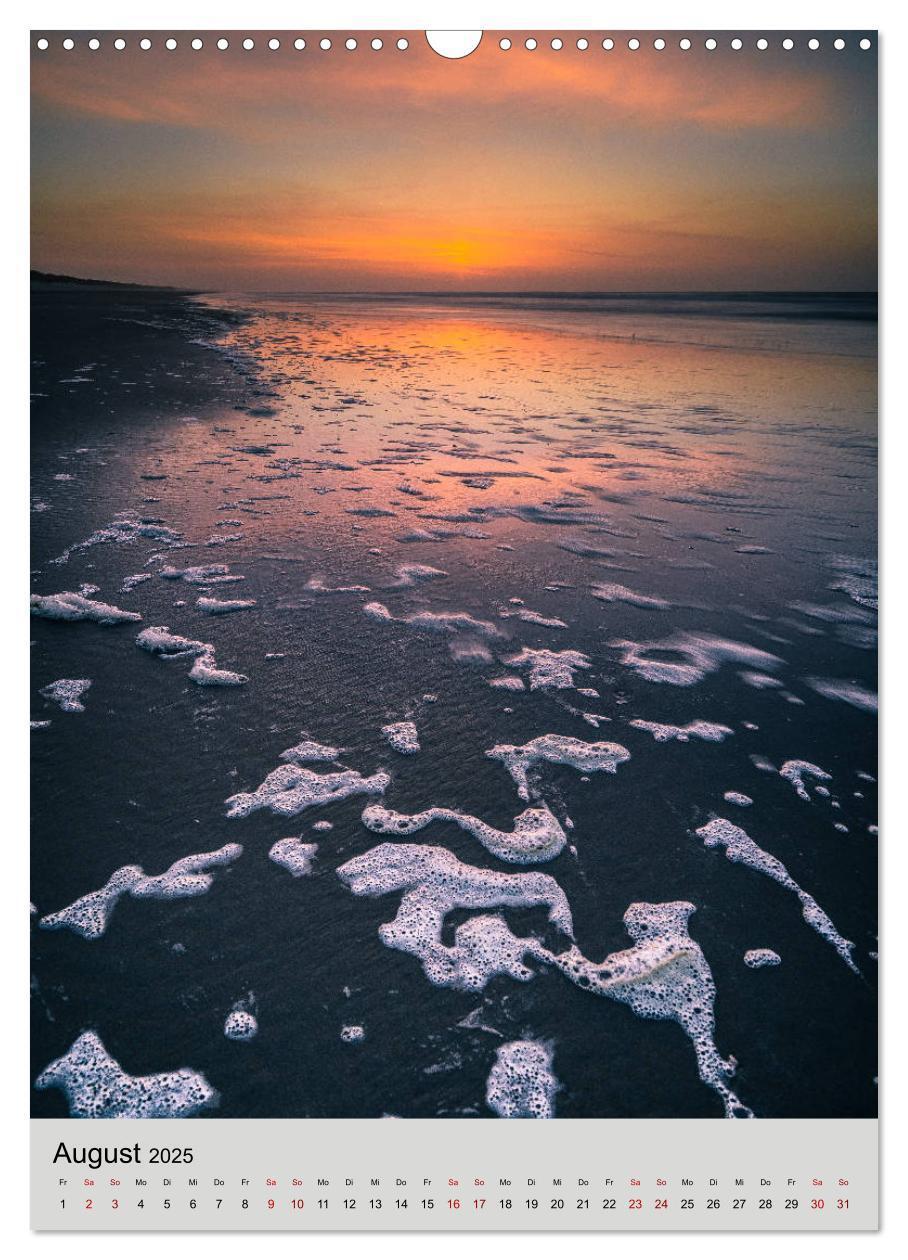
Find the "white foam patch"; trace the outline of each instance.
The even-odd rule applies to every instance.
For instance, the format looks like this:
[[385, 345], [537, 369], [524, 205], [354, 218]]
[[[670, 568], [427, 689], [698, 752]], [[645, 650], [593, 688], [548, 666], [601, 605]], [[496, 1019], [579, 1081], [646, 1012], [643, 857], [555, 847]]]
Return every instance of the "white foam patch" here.
[[525, 691], [525, 685], [523, 679], [517, 675], [505, 675], [487, 680], [487, 685], [494, 688], [515, 691]]
[[[610, 646], [621, 650], [621, 663], [639, 674], [645, 681], [681, 686], [692, 686], [727, 663], [741, 663], [763, 670], [775, 670], [783, 664], [780, 658], [766, 651], [738, 642], [706, 634], [678, 633], [663, 640], [640, 643], [624, 640], [611, 641]], [[657, 653], [682, 658], [672, 661], [662, 659]]]
[[795, 601], [788, 606], [793, 610], [812, 619], [835, 624], [850, 624], [867, 625], [875, 620], [873, 613], [859, 608], [844, 608], [832, 605], [820, 605], [802, 601]]
[[755, 969], [766, 967], [778, 966], [781, 962], [781, 956], [773, 950], [766, 948], [747, 950], [744, 955], [744, 963], [749, 967]]
[[295, 877], [307, 876], [312, 873], [312, 864], [319, 846], [315, 843], [308, 843], [297, 837], [289, 837], [278, 841], [270, 848], [268, 856], [274, 862], [282, 866]]
[[345, 769], [338, 772], [321, 774], [297, 765], [286, 764], [278, 767], [269, 774], [255, 792], [234, 794], [226, 801], [228, 817], [245, 817], [259, 809], [268, 809], [273, 813], [284, 817], [296, 816], [308, 808], [339, 801], [358, 794], [382, 795], [390, 782], [390, 776], [383, 770], [365, 778], [357, 771]]
[[355, 584], [331, 586], [327, 584], [321, 575], [314, 575], [305, 584], [305, 590], [320, 594], [351, 593], [367, 593], [371, 590], [368, 586]]
[[151, 579], [152, 573], [141, 572], [125, 577], [119, 589], [121, 593], [128, 593], [136, 587]]
[[574, 676], [576, 671], [589, 669], [593, 666], [585, 653], [571, 649], [556, 651], [545, 649], [534, 649], [523, 647], [519, 653], [502, 659], [503, 664], [512, 668], [528, 668], [530, 690], [545, 689], [566, 689], [575, 687]]
[[492, 653], [486, 643], [481, 639], [473, 637], [458, 637], [451, 640], [449, 646], [450, 655], [458, 664], [476, 665], [490, 663], [493, 659]]
[[185, 568], [177, 568], [165, 565], [160, 571], [161, 577], [171, 580], [178, 580], [197, 585], [209, 585], [228, 584], [246, 580], [243, 575], [230, 574], [229, 567], [225, 564], [209, 564], [211, 565], [192, 566]]
[[435, 633], [448, 634], [458, 634], [465, 633], [477, 635], [482, 638], [503, 638], [503, 632], [491, 622], [477, 619], [467, 612], [434, 612], [426, 610], [395, 617], [384, 604], [377, 602], [370, 602], [363, 606], [363, 612], [374, 620], [408, 625]]
[[80, 1035], [65, 1055], [48, 1065], [34, 1082], [37, 1089], [59, 1088], [68, 1100], [70, 1116], [81, 1118], [122, 1119], [154, 1119], [194, 1116], [204, 1107], [216, 1105], [219, 1097], [204, 1075], [187, 1068], [169, 1072], [133, 1077], [124, 1072], [119, 1063], [110, 1056], [96, 1033], [89, 1031]]
[[414, 754], [420, 752], [420, 747], [416, 725], [411, 721], [403, 721], [382, 726], [381, 732], [387, 743], [396, 751], [402, 754]]
[[723, 742], [726, 736], [734, 734], [732, 729], [726, 726], [697, 719], [689, 722], [684, 727], [647, 721], [639, 719], [629, 721], [629, 726], [650, 732], [657, 743], [673, 741], [688, 742], [692, 738], [710, 742]]
[[196, 600], [196, 606], [199, 610], [211, 615], [220, 615], [257, 607], [257, 601], [253, 599], [219, 600], [211, 597], [201, 597]]
[[243, 851], [242, 845], [229, 843], [214, 851], [189, 855], [173, 863], [163, 874], [152, 877], [145, 876], [129, 889], [130, 895], [141, 898], [176, 899], [201, 895], [209, 891], [214, 881], [211, 871], [231, 864], [239, 859]]
[[151, 540], [168, 545], [176, 544], [182, 536], [164, 525], [160, 521], [142, 517], [130, 510], [118, 514], [110, 524], [96, 531], [86, 539], [69, 547], [51, 563], [59, 565], [67, 563], [71, 555], [102, 544], [125, 544], [140, 540]]
[[126, 893], [138, 898], [174, 899], [202, 895], [212, 887], [213, 877], [209, 871], [236, 861], [242, 854], [242, 845], [229, 844], [216, 851], [188, 856], [177, 861], [160, 876], [148, 877], [140, 866], [128, 865], [117, 869], [101, 889], [88, 893], [60, 911], [43, 917], [38, 923], [41, 928], [49, 930], [68, 929], [88, 940], [98, 939], [105, 934], [114, 907]]
[[218, 669], [212, 644], [194, 640], [172, 633], [167, 626], [146, 627], [136, 638], [137, 646], [166, 660], [195, 658], [188, 675], [191, 680], [199, 685], [239, 686], [248, 682], [247, 676], [231, 671]]
[[120, 898], [130, 891], [144, 876], [143, 868], [135, 865], [127, 865], [116, 870], [101, 889], [88, 893], [60, 911], [43, 917], [39, 922], [39, 927], [50, 930], [68, 929], [89, 940], [99, 939], [106, 931], [110, 914]]
[[35, 594], [30, 597], [31, 614], [47, 619], [66, 621], [89, 621], [104, 625], [110, 625], [127, 622], [138, 622], [142, 620], [141, 614], [120, 609], [114, 605], [96, 601], [74, 592], [64, 592], [45, 596]]
[[619, 765], [631, 758], [628, 750], [619, 744], [607, 742], [589, 742], [568, 736], [546, 734], [535, 738], [523, 746], [497, 745], [486, 751], [486, 756], [502, 762], [515, 782], [521, 799], [530, 800], [529, 771], [540, 762], [571, 766], [578, 771], [615, 773]]
[[617, 583], [599, 583], [591, 586], [590, 591], [595, 599], [608, 603], [619, 602], [642, 608], [657, 609], [667, 609], [671, 607], [671, 603], [663, 598], [641, 594]]
[[853, 602], [863, 607], [878, 610], [878, 567], [875, 560], [834, 554], [827, 563], [839, 574], [836, 580], [829, 585], [831, 590], [844, 592]]
[[723, 799], [727, 802], [743, 807], [747, 807], [753, 805], [753, 799], [745, 794], [734, 791], [729, 791], [723, 794]]
[[358, 1043], [363, 1041], [366, 1035], [364, 1027], [360, 1025], [346, 1025], [341, 1028], [340, 1037], [343, 1042], [348, 1043]]
[[224, 1034], [227, 1039], [235, 1041], [250, 1041], [258, 1034], [258, 1023], [254, 1015], [242, 1009], [237, 1009], [230, 1012], [226, 1019], [224, 1027]]
[[809, 677], [804, 680], [811, 689], [828, 699], [843, 702], [864, 711], [876, 713], [878, 709], [878, 694], [852, 681]]
[[555, 1110], [554, 1104], [559, 1085], [552, 1068], [552, 1052], [543, 1042], [530, 1040], [517, 1040], [498, 1047], [495, 1061], [488, 1077], [486, 1089], [486, 1101], [490, 1109], [503, 1118], [553, 1118]]
[[136, 645], [153, 654], [168, 659], [180, 659], [208, 653], [213, 649], [210, 644], [172, 633], [167, 626], [146, 627], [136, 638]]
[[426, 582], [448, 577], [448, 572], [429, 565], [414, 563], [408, 563], [398, 566], [394, 571], [394, 580], [391, 585], [397, 588], [411, 587], [421, 582]]
[[514, 937], [501, 915], [474, 916], [456, 929], [452, 946], [441, 943], [445, 916], [456, 909], [546, 906], [550, 921], [568, 936], [573, 936], [570, 908], [563, 892], [554, 879], [538, 872], [504, 873], [472, 867], [458, 861], [447, 849], [433, 846], [384, 843], [339, 867], [338, 874], [355, 895], [375, 897], [398, 891], [404, 893], [396, 918], [378, 928], [380, 939], [391, 948], [418, 956], [428, 979], [437, 986], [481, 991], [493, 976], [501, 974], [520, 980], [531, 980], [533, 973], [522, 960], [534, 940]]
[[613, 953], [597, 964], [585, 958], [576, 946], [559, 955], [536, 946], [535, 957], [551, 962], [573, 982], [597, 994], [627, 1004], [640, 1018], [671, 1019], [680, 1024], [694, 1045], [700, 1078], [719, 1094], [728, 1118], [753, 1115], [731, 1090], [727, 1083], [736, 1068], [733, 1060], [722, 1060], [714, 1041], [714, 1011], [715, 987], [711, 971], [698, 944], [688, 934], [688, 918], [696, 909], [690, 902], [632, 903], [624, 915], [624, 923], [634, 945], [626, 950]]
[[187, 676], [197, 685], [210, 686], [240, 686], [248, 683], [248, 677], [237, 672], [222, 669], [218, 667], [213, 654], [207, 653], [197, 657]]
[[501, 611], [499, 615], [503, 618], [516, 618], [523, 622], [549, 628], [568, 628], [568, 623], [556, 617], [548, 617], [531, 609], [523, 607], [516, 609]]
[[340, 748], [321, 744], [316, 741], [306, 738], [296, 745], [281, 752], [280, 756], [282, 760], [298, 763], [332, 762], [337, 760], [344, 750]]
[[59, 679], [40, 689], [39, 694], [43, 697], [57, 703], [63, 712], [76, 713], [84, 712], [85, 707], [81, 702], [81, 696], [92, 686], [91, 679]]
[[792, 784], [800, 798], [805, 801], [810, 801], [810, 796], [804, 781], [804, 775], [823, 781], [831, 781], [832, 776], [821, 768], [809, 762], [801, 760], [788, 760], [780, 767], [779, 774]]
[[524, 864], [550, 860], [559, 854], [566, 844], [566, 836], [558, 821], [546, 806], [527, 809], [515, 818], [512, 832], [500, 831], [479, 819], [452, 809], [436, 806], [411, 815], [395, 812], [375, 803], [364, 810], [361, 820], [369, 830], [382, 834], [410, 835], [437, 821], [451, 822], [475, 837], [488, 851], [505, 861]]
[[724, 847], [728, 860], [740, 863], [760, 872], [794, 893], [801, 903], [803, 917], [809, 926], [830, 942], [851, 970], [860, 974], [851, 956], [855, 946], [838, 933], [829, 917], [810, 894], [803, 890], [791, 876], [784, 864], [771, 854], [759, 847], [745, 831], [723, 818], [716, 818], [695, 832], [709, 848]]
[[397, 536], [397, 540], [403, 543], [426, 542], [438, 542], [460, 537], [483, 540], [491, 537], [488, 533], [473, 525], [464, 525], [459, 527], [439, 526], [431, 529], [417, 528]]
[[745, 684], [757, 690], [778, 689], [783, 687], [783, 683], [779, 679], [767, 674], [762, 673], [758, 671], [740, 671], [738, 675]]

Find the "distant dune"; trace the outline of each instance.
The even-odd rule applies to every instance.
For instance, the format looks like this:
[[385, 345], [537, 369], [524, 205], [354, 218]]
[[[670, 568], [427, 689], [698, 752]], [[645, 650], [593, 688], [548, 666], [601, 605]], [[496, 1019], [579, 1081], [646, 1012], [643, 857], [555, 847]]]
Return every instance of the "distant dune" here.
[[88, 278], [76, 277], [68, 275], [48, 273], [32, 269], [30, 273], [30, 281], [33, 286], [51, 285], [56, 286], [62, 285], [87, 286], [124, 289], [142, 289], [169, 290], [169, 286], [153, 286], [130, 282], [118, 282]]

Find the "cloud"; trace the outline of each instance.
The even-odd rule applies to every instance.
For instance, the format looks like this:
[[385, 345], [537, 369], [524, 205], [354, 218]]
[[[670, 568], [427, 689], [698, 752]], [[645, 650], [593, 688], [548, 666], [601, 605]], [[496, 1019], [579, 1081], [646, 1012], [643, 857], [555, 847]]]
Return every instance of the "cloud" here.
[[274, 53], [261, 46], [249, 54], [239, 49], [165, 52], [161, 49], [100, 56], [83, 49], [35, 56], [32, 95], [44, 108], [123, 123], [211, 130], [248, 138], [269, 136], [280, 122], [292, 121], [301, 126], [340, 116], [369, 130], [378, 122], [451, 112], [456, 107], [458, 118], [486, 110], [550, 112], [600, 126], [618, 123], [676, 128], [692, 122], [711, 129], [809, 130], [829, 121], [841, 106], [830, 79], [819, 69], [744, 56], [665, 50], [664, 54], [607, 54], [598, 49], [502, 53], [487, 39], [478, 52], [461, 61], [447, 61], [428, 50], [417, 32], [406, 55], [393, 49], [320, 52], [313, 37], [303, 53], [287, 47]]

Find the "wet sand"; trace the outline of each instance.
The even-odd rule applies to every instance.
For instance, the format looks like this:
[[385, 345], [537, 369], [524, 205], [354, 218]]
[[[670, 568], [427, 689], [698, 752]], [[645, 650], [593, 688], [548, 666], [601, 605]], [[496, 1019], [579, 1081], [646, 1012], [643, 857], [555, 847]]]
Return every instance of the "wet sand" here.
[[[684, 1028], [582, 990], [541, 956], [571, 944], [537, 905], [500, 909], [512, 935], [539, 940], [530, 981], [498, 974], [477, 993], [432, 984], [417, 958], [380, 940], [401, 895], [354, 896], [336, 870], [384, 842], [439, 846], [479, 870], [521, 872], [455, 819], [433, 818], [414, 836], [374, 835], [360, 817], [370, 801], [408, 816], [438, 806], [508, 834], [527, 805], [550, 809], [568, 844], [534, 867], [564, 889], [581, 955], [596, 961], [631, 944], [622, 920], [631, 903], [692, 902], [689, 929], [715, 980], [715, 1045], [738, 1061], [733, 1090], [758, 1116], [874, 1115], [876, 889], [875, 775], [875, 368], [872, 324], [813, 309], [811, 317], [584, 309], [548, 304], [257, 298], [95, 290], [40, 292], [34, 308], [33, 586], [40, 596], [69, 591], [142, 615], [141, 625], [32, 619], [34, 696], [34, 764], [33, 898], [39, 918], [59, 911], [132, 863], [155, 877], [183, 858], [240, 843], [244, 852], [197, 897], [120, 899], [100, 939], [34, 927], [34, 1077], [90, 1027], [132, 1076], [192, 1067], [219, 1092], [215, 1115], [490, 1115], [486, 1085], [501, 1045], [530, 1038], [551, 1052], [555, 1115], [722, 1116], [722, 1102], [701, 1078]], [[389, 776], [388, 787], [282, 815], [269, 806], [231, 818], [227, 799], [254, 791], [304, 737], [338, 754], [300, 766], [316, 774]], [[704, 844], [697, 830], [725, 817], [780, 861], [854, 947], [855, 974], [779, 881]], [[612, 775], [545, 761], [530, 770], [528, 797], [489, 750], [549, 735], [617, 743], [631, 755]], [[136, 634], [155, 626], [211, 649], [214, 668], [248, 678], [242, 685], [201, 685], [190, 676], [205, 651], [166, 660], [136, 645]], [[318, 844], [309, 873], [296, 877], [268, 853], [288, 836]], [[224, 1037], [225, 1020], [237, 1003], [257, 1016], [258, 1034], [246, 1043]], [[70, 713], [39, 691], [61, 679], [92, 681]], [[34, 1115], [66, 1114], [66, 1099], [55, 1089], [33, 1094]], [[804, 774], [806, 801], [780, 769], [801, 760], [831, 777]], [[400, 750], [382, 730], [414, 723], [419, 751]], [[442, 945], [478, 912], [464, 907], [445, 916]], [[776, 950], [782, 963], [754, 969], [743, 958], [750, 949]]]

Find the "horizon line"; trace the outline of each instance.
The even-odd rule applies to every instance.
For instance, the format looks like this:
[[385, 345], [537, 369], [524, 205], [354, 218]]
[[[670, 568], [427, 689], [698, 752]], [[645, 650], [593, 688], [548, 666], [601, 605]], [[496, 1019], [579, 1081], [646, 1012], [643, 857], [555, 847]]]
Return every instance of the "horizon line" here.
[[752, 288], [714, 289], [707, 288], [605, 289], [486, 289], [461, 288], [368, 289], [249, 288], [219, 287], [79, 276], [70, 273], [46, 272], [39, 268], [30, 268], [30, 279], [38, 278], [60, 283], [73, 282], [87, 285], [158, 289], [175, 292], [201, 294], [254, 293], [276, 295], [398, 297], [421, 296], [441, 297], [464, 296], [487, 297], [658, 297], [691, 296], [740, 297], [753, 296], [844, 296], [878, 297], [879, 289], [831, 288]]

